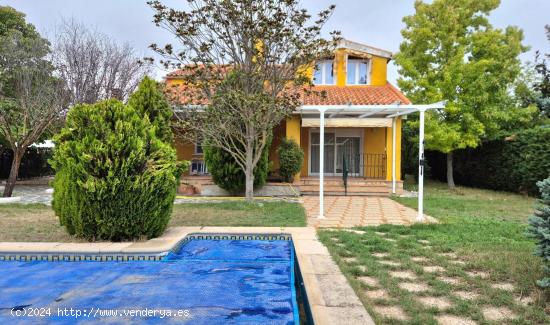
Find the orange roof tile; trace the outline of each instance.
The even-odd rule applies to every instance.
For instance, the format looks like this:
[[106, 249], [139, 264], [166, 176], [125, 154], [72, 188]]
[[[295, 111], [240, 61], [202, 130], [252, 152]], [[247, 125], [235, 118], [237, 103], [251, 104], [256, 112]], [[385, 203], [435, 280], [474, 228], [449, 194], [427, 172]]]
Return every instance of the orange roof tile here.
[[[343, 87], [335, 86], [313, 86], [310, 92], [305, 92], [301, 95], [303, 105], [388, 105], [398, 102], [402, 104], [411, 104], [410, 100], [406, 97], [399, 90], [389, 83], [382, 86], [347, 86]], [[192, 92], [189, 88], [182, 85], [168, 87], [167, 92], [170, 98], [182, 105], [204, 105], [209, 103], [200, 91]]]
[[333, 86], [315, 86], [311, 88], [315, 92], [322, 92], [326, 94], [325, 96], [321, 96], [318, 94], [304, 95], [302, 100], [304, 105], [345, 105], [349, 104], [354, 105], [384, 105], [399, 102], [402, 104], [410, 104], [411, 102], [396, 88], [389, 83], [382, 86], [347, 86], [343, 87]]

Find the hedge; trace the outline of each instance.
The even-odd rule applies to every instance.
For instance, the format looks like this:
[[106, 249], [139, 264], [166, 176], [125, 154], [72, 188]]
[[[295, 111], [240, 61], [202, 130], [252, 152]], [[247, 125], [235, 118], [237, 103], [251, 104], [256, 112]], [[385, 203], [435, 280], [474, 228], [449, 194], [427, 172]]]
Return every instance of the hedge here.
[[[538, 195], [539, 191], [536, 182], [550, 177], [550, 127], [545, 125], [519, 131], [501, 139], [485, 142], [477, 148], [460, 150], [455, 151], [453, 163], [455, 182], [460, 185], [506, 191], [526, 193], [532, 195]], [[442, 181], [446, 181], [446, 159], [444, 154], [427, 150], [426, 155], [432, 177]]]
[[[24, 179], [36, 177], [49, 176], [55, 174], [48, 161], [52, 155], [52, 149], [46, 148], [41, 148], [29, 147], [22, 159], [18, 175], [18, 179]], [[7, 179], [9, 175], [13, 158], [13, 151], [8, 148], [0, 147], [0, 179]]]

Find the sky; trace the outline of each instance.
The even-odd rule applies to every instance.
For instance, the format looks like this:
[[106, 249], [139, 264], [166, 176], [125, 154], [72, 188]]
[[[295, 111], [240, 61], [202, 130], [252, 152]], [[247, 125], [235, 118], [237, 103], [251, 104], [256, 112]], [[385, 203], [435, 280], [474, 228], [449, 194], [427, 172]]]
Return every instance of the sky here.
[[[153, 12], [143, 0], [0, 0], [0, 5], [9, 5], [26, 14], [27, 21], [35, 25], [39, 31], [47, 36], [52, 34], [55, 26], [64, 18], [72, 18], [94, 27], [118, 41], [130, 43], [142, 56], [150, 56], [154, 54], [147, 48], [152, 42], [161, 45], [174, 40], [168, 32], [151, 23]], [[363, 43], [396, 52], [402, 39], [400, 32], [404, 25], [402, 21], [403, 16], [414, 14], [414, 0], [302, 0], [303, 6], [313, 14], [335, 3], [336, 9], [326, 27], [325, 31], [339, 30], [346, 39]], [[522, 61], [533, 61], [536, 50], [550, 54], [550, 43], [546, 38], [543, 25], [550, 24], [550, 0], [501, 0], [501, 6], [490, 14], [490, 20], [494, 27], [503, 28], [510, 25], [519, 26], [524, 32], [524, 44], [530, 46], [530, 51], [521, 55]], [[398, 74], [396, 66], [391, 63], [388, 69], [388, 80], [395, 85]], [[183, 8], [186, 0], [164, 0], [165, 5], [175, 8]], [[166, 72], [159, 69], [156, 77], [161, 78]]]

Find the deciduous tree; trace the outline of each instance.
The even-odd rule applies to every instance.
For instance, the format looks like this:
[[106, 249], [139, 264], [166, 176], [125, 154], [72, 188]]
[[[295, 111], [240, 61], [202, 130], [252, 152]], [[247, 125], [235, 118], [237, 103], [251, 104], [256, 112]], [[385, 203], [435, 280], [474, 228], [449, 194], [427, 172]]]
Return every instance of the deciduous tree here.
[[136, 52], [128, 42], [120, 44], [101, 32], [74, 20], [64, 20], [57, 26], [53, 42], [52, 60], [61, 78], [66, 82], [71, 94], [71, 105], [82, 103], [94, 103], [101, 100], [112, 98], [124, 100], [133, 92], [142, 78], [151, 71], [151, 67], [140, 60]]
[[21, 160], [27, 148], [39, 139], [42, 135], [59, 117], [61, 112], [66, 108], [67, 96], [63, 81], [53, 75], [54, 68], [47, 58], [49, 51], [49, 43], [36, 32], [34, 26], [25, 22], [24, 15], [9, 7], [0, 7], [0, 72], [0, 133], [14, 153], [11, 169], [4, 189], [3, 196], [8, 197], [12, 195], [18, 174]]
[[406, 27], [402, 30], [404, 40], [401, 44], [399, 52], [395, 57], [401, 77], [398, 81], [399, 86], [414, 103], [427, 103], [446, 100], [447, 104], [445, 109], [426, 114], [426, 148], [438, 150], [447, 154], [447, 178], [449, 187], [454, 188], [452, 165], [452, 152], [457, 149], [478, 146], [482, 138], [497, 132], [503, 125], [523, 114], [530, 114], [531, 110], [521, 110], [516, 108], [510, 94], [510, 88], [520, 71], [520, 61], [518, 56], [527, 49], [522, 44], [523, 32], [514, 26], [503, 29], [493, 28], [488, 19], [488, 14], [499, 6], [500, 0], [434, 0], [431, 4], [417, 0], [415, 4], [416, 14], [403, 18]]
[[[310, 83], [305, 73], [300, 73], [304, 66], [327, 54], [331, 43], [321, 37], [321, 29], [332, 13], [334, 6], [319, 13], [318, 18], [312, 18], [306, 10], [301, 8], [298, 0], [228, 0], [224, 1], [208, 0], [188, 0], [188, 10], [177, 10], [166, 7], [159, 1], [148, 2], [155, 11], [154, 22], [169, 31], [178, 41], [178, 47], [168, 44], [162, 47], [155, 44], [151, 46], [164, 59], [160, 62], [168, 68], [180, 68], [185, 85], [177, 89], [178, 102], [184, 101], [180, 126], [183, 131], [181, 135], [193, 141], [201, 137], [207, 139], [209, 145], [219, 146], [231, 154], [246, 176], [246, 199], [251, 200], [253, 196], [253, 171], [269, 141], [273, 127], [295, 110], [299, 103], [297, 87]], [[235, 72], [233, 83], [222, 95], [216, 88], [227, 76], [228, 71]], [[198, 103], [210, 103], [209, 108], [192, 106]], [[333, 33], [335, 39], [339, 34]]]

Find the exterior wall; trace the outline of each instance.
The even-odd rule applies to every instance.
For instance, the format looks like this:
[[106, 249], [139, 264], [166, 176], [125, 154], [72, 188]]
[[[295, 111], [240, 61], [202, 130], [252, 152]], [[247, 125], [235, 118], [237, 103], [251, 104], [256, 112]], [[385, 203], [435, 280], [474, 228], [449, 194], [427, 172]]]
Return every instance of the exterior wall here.
[[[201, 158], [202, 158], [202, 154], [200, 155], [195, 154], [195, 145], [194, 143], [186, 142], [180, 139], [176, 139], [174, 147], [175, 147], [178, 161], [179, 160], [185, 160], [190, 161], [194, 159]], [[188, 170], [184, 175], [188, 175], [189, 174]]]
[[[301, 145], [301, 120], [300, 116], [295, 115], [288, 118], [287, 117], [286, 124], [286, 138], [291, 139], [293, 139], [297, 144]], [[299, 173], [295, 175], [294, 180], [299, 182], [300, 178], [300, 174], [302, 173]]]
[[308, 166], [309, 158], [309, 128], [301, 128], [301, 147], [304, 153], [304, 160], [300, 174], [300, 175], [305, 177], [309, 176]]
[[270, 170], [273, 171], [278, 170], [280, 165], [279, 156], [278, 158], [277, 149], [279, 148], [282, 138], [284, 138], [286, 134], [286, 122], [282, 121], [273, 131], [273, 135], [272, 142], [271, 146], [269, 150], [269, 161], [271, 162], [271, 166]]
[[[364, 146], [363, 150], [364, 154], [385, 154], [386, 146], [386, 128], [364, 128], [364, 140], [363, 142]], [[373, 178], [376, 176], [372, 170], [369, 170], [366, 165], [364, 168], [363, 175], [368, 178]]]
[[[399, 117], [396, 122], [396, 180], [401, 180], [401, 129], [402, 121]], [[387, 167], [386, 180], [391, 181], [392, 179], [392, 156], [393, 152], [392, 147], [393, 143], [392, 139], [393, 133], [392, 128], [386, 128], [386, 137], [387, 159]]]
[[371, 60], [371, 85], [379, 86], [386, 85], [387, 81], [387, 64], [388, 60], [385, 58], [373, 56]]

